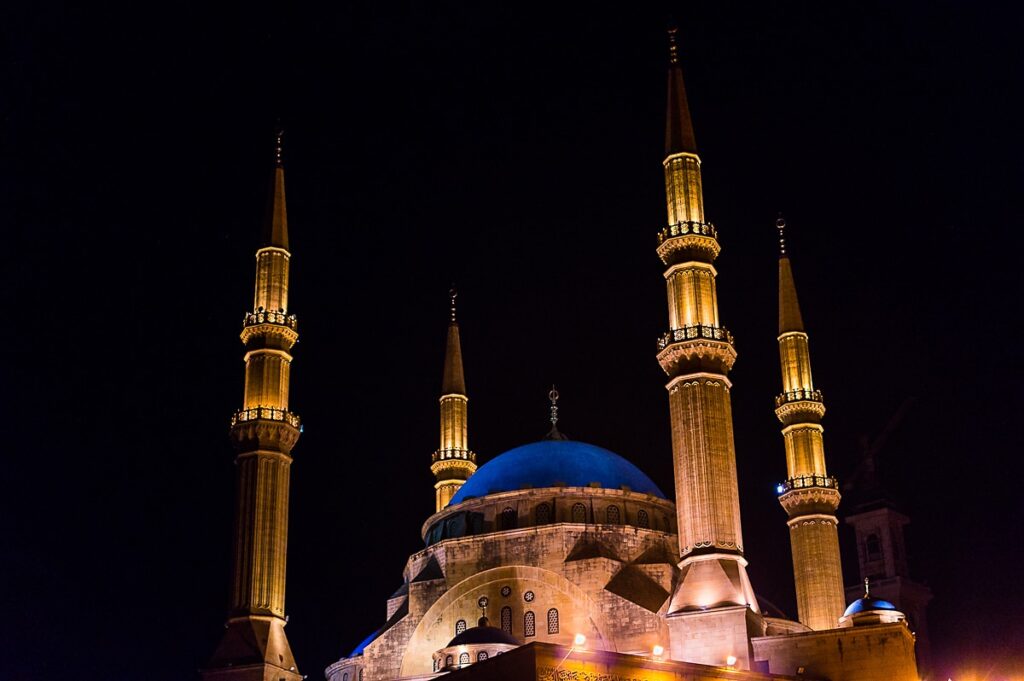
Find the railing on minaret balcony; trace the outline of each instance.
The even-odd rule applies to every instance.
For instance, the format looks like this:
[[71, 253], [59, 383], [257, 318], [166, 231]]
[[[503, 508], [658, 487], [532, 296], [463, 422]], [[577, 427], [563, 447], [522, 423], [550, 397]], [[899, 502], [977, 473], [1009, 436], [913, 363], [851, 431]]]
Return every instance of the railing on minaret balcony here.
[[466, 460], [475, 463], [475, 453], [469, 450], [453, 449], [441, 449], [435, 451], [432, 455], [432, 463], [443, 460]]
[[660, 336], [657, 343], [659, 351], [663, 350], [669, 345], [673, 343], [696, 339], [708, 339], [733, 344], [733, 336], [725, 327], [705, 325], [688, 325], [677, 329], [673, 329]]
[[658, 245], [671, 238], [690, 235], [703, 236], [717, 239], [717, 230], [712, 223], [703, 223], [692, 221], [684, 221], [665, 227], [658, 232]]
[[823, 395], [821, 390], [815, 390], [799, 389], [785, 392], [779, 395], [775, 399], [775, 404], [776, 408], [780, 407], [785, 404], [804, 401], [823, 402]]
[[780, 496], [796, 489], [817, 488], [828, 488], [838, 490], [838, 484], [837, 479], [833, 476], [811, 475], [803, 475], [794, 477], [778, 484], [776, 490]]
[[271, 421], [284, 422], [293, 427], [301, 430], [301, 422], [300, 417], [296, 414], [284, 409], [268, 407], [256, 407], [254, 408], [237, 410], [233, 415], [231, 421], [231, 425], [235, 426], [239, 424], [257, 420], [267, 420]]
[[284, 311], [274, 311], [259, 309], [253, 312], [247, 312], [244, 317], [243, 322], [243, 327], [257, 326], [264, 324], [269, 324], [285, 326], [294, 331], [297, 331], [297, 318], [295, 314], [289, 314]]

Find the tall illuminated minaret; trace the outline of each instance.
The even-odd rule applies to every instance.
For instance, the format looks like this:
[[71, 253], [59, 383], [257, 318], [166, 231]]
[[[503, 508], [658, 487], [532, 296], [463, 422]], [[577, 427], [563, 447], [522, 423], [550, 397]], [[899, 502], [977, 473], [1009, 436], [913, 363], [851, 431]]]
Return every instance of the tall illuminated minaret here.
[[476, 470], [475, 455], [468, 447], [468, 400], [464, 376], [459, 330], [456, 314], [456, 290], [450, 290], [451, 310], [447, 339], [440, 403], [440, 446], [432, 455], [431, 471], [436, 478], [435, 489], [436, 511], [441, 511], [464, 483]]
[[823, 429], [820, 423], [825, 411], [821, 391], [815, 390], [812, 378], [808, 340], [799, 306], [790, 260], [786, 251], [784, 233], [785, 221], [780, 217], [776, 223], [780, 241], [779, 278], [779, 344], [783, 391], [776, 399], [775, 413], [783, 425], [788, 479], [779, 485], [779, 500], [788, 515], [799, 621], [815, 630], [836, 628], [844, 610], [844, 591], [838, 541], [836, 511], [840, 501], [836, 480], [827, 473], [823, 442]]
[[736, 358], [732, 336], [719, 320], [714, 261], [720, 252], [715, 226], [705, 222], [701, 175], [701, 160], [697, 151], [673, 29], [670, 33], [670, 55], [664, 171], [669, 225], [660, 231], [657, 253], [664, 264], [668, 296], [669, 331], [660, 338], [658, 360], [668, 377], [680, 557], [680, 580], [671, 602], [669, 618], [672, 658], [722, 666], [731, 655], [739, 667], [749, 667], [749, 636], [763, 634], [757, 603], [745, 570], [730, 397], [731, 383], [727, 376]]
[[230, 433], [236, 450], [236, 505], [233, 566], [229, 612], [223, 639], [203, 673], [204, 679], [218, 681], [301, 681], [285, 632], [285, 584], [291, 451], [300, 436], [300, 419], [288, 409], [291, 349], [298, 338], [296, 316], [288, 312], [289, 267], [290, 259], [280, 132], [277, 137], [273, 182], [262, 243], [256, 254], [256, 277], [253, 310], [245, 315], [241, 336], [245, 349], [245, 383], [242, 408], [232, 417]]

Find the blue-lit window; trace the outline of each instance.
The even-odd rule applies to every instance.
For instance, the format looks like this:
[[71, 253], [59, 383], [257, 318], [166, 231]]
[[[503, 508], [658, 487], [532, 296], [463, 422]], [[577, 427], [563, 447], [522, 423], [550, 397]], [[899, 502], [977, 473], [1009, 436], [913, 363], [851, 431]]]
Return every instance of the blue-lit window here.
[[585, 523], [587, 519], [586, 507], [581, 503], [577, 503], [572, 506], [571, 512], [572, 518], [572, 522], [577, 523]]
[[524, 637], [532, 637], [536, 635], [536, 617], [534, 612], [529, 611], [524, 614]]
[[620, 509], [616, 506], [613, 505], [606, 508], [606, 524], [620, 524]]
[[637, 514], [637, 526], [641, 528], [650, 528], [650, 522], [648, 513], [644, 510], [639, 510]]
[[553, 608], [547, 612], [547, 624], [548, 634], [559, 634], [559, 614], [557, 609]]

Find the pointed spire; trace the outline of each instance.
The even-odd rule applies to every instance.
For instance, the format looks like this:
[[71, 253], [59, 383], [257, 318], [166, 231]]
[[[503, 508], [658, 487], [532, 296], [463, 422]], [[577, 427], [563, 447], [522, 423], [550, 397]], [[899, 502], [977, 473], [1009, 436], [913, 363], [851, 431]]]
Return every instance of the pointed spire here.
[[784, 234], [785, 222], [780, 213], [776, 223], [779, 235], [780, 247], [779, 274], [779, 334], [795, 331], [804, 331], [804, 327], [789, 257], [785, 250]]
[[275, 165], [264, 228], [262, 246], [289, 249], [283, 161], [283, 129], [278, 129], [275, 134]]
[[696, 154], [697, 150], [690, 113], [687, 101], [681, 66], [678, 57], [678, 48], [676, 40], [677, 28], [673, 27], [668, 31], [669, 41], [668, 101], [667, 106], [665, 156], [680, 153], [689, 153]]
[[865, 576], [864, 581], [864, 590], [865, 588], [864, 598], [870, 598], [870, 578]]
[[460, 341], [459, 328], [456, 318], [455, 301], [458, 293], [453, 286], [449, 291], [451, 310], [451, 315], [447, 339], [442, 388], [442, 394], [456, 394], [465, 395], [466, 391]]

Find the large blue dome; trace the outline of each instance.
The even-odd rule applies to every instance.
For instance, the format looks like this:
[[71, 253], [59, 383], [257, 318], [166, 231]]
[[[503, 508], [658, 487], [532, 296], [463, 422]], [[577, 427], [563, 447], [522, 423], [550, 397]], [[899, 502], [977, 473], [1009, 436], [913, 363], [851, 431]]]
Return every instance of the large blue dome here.
[[664, 493], [637, 467], [622, 457], [606, 449], [581, 442], [566, 440], [544, 440], [509, 450], [480, 467], [450, 500], [449, 507], [471, 498], [501, 492], [531, 488], [545, 488], [557, 486], [587, 487], [592, 483], [598, 483], [600, 487], [610, 489], [628, 488], [634, 492], [649, 494], [665, 499]]

